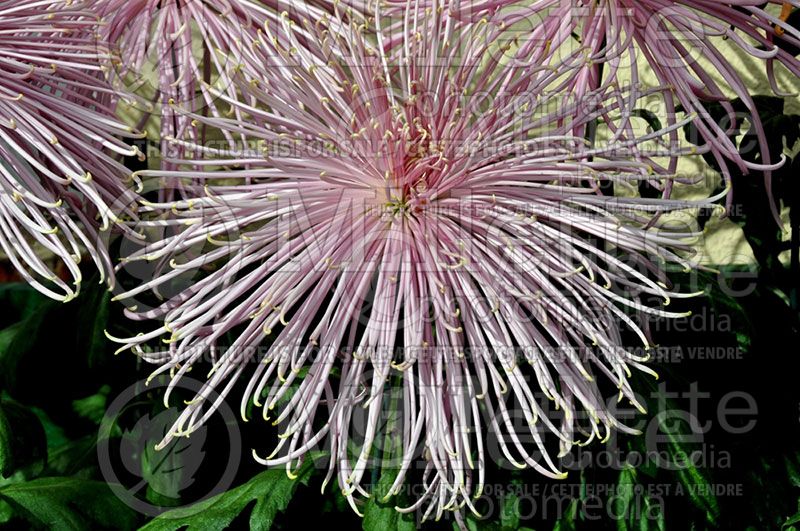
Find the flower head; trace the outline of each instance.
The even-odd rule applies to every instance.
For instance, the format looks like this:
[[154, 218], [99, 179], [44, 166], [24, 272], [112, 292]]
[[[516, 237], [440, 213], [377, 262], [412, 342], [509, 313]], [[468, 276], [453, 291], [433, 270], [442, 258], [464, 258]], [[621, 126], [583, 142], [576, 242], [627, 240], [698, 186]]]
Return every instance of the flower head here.
[[[652, 132], [633, 111], [642, 99], [665, 91], [610, 83], [574, 98], [569, 91], [584, 65], [585, 49], [578, 49], [553, 64], [545, 46], [512, 46], [500, 24], [455, 20], [450, 12], [411, 2], [401, 20], [389, 21], [380, 8], [361, 22], [342, 4], [316, 22], [283, 16], [261, 33], [251, 52], [263, 65], [256, 78], [241, 70], [236, 81], [247, 97], [235, 101], [219, 90], [212, 94], [238, 109], [240, 120], [189, 113], [189, 118], [247, 137], [248, 143], [233, 154], [193, 145], [208, 170], [147, 170], [141, 178], [189, 178], [184, 199], [146, 204], [139, 227], [162, 235], [126, 258], [123, 268], [142, 260], [157, 264], [154, 278], [116, 296], [132, 305], [154, 290], [164, 301], [149, 309], [127, 311], [133, 319], [163, 319], [162, 327], [121, 342], [158, 367], [152, 375], [169, 374], [174, 383], [209, 357], [212, 363], [203, 388], [187, 406], [163, 443], [198, 428], [222, 401], [242, 378], [247, 381], [240, 412], [246, 421], [256, 408], [279, 429], [273, 451], [255, 457], [266, 465], [285, 465], [288, 473], [309, 451], [325, 444], [330, 453], [329, 480], [334, 476], [355, 510], [385, 436], [396, 440], [398, 475], [390, 493], [398, 492], [409, 475], [420, 474], [426, 491], [408, 510], [424, 507], [425, 516], [472, 507], [471, 496], [481, 491], [488, 460], [498, 457], [556, 479], [564, 476], [556, 460], [575, 444], [608, 437], [612, 429], [629, 431], [600, 393], [606, 385], [641, 409], [628, 380], [633, 369], [647, 372], [649, 342], [643, 315], [681, 316], [663, 307], [676, 297], [660, 267], [665, 261], [689, 267], [687, 242], [696, 232], [670, 222], [669, 211], [713, 203], [721, 197], [693, 204], [664, 198], [648, 199], [621, 193], [647, 179], [662, 185], [676, 177], [662, 161], [690, 152], [670, 141], [671, 133], [693, 117]], [[172, 282], [188, 273], [195, 277], [185, 288], [171, 293]], [[628, 334], [639, 338], [642, 351], [624, 349]], [[597, 126], [602, 132], [593, 143], [586, 133]], [[487, 438], [493, 437], [499, 456], [488, 449]], [[606, 195], [609, 184], [620, 194]]]
[[[95, 19], [80, 2], [15, 0], [0, 2], [0, 246], [25, 280], [45, 295], [66, 301], [77, 294], [82, 279], [78, 265], [84, 252], [88, 252], [103, 276], [112, 271], [112, 267], [97, 232], [108, 230], [135, 199], [128, 187], [130, 172], [119, 160], [123, 155], [132, 156], [140, 153], [119, 139], [139, 136], [134, 130], [118, 121], [109, 106], [113, 93], [101, 73], [102, 51], [97, 49], [93, 37]], [[55, 255], [72, 278], [71, 285], [56, 274], [55, 269], [40, 256], [42, 249]]]

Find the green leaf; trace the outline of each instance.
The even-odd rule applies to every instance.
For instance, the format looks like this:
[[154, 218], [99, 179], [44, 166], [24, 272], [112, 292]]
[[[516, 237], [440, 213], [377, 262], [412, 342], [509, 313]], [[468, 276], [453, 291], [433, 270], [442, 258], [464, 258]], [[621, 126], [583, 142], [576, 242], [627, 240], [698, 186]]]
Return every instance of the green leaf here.
[[794, 515], [789, 517], [782, 525], [782, 529], [794, 529], [795, 525], [800, 524], [800, 499], [798, 502], [798, 512]]
[[570, 503], [567, 508], [561, 516], [555, 523], [552, 531], [574, 531], [576, 528], [576, 522], [578, 515], [578, 509], [580, 501], [574, 498]]
[[8, 399], [3, 399], [0, 403], [0, 476], [6, 477], [27, 466], [36, 463], [44, 464], [47, 454], [46, 439], [44, 429], [35, 414], [27, 408]]
[[800, 487], [800, 471], [798, 468], [797, 460], [792, 456], [786, 455], [788, 456], [784, 456], [784, 465], [791, 484], [794, 487]]
[[663, 531], [666, 529], [666, 525], [664, 515], [664, 509], [662, 505], [654, 504], [649, 496], [644, 496], [644, 505], [639, 520], [641, 530], [654, 530]]
[[113, 494], [107, 484], [101, 482], [62, 477], [49, 477], [10, 485], [0, 488], [0, 499], [8, 503], [13, 509], [15, 516], [23, 518], [33, 525], [54, 530], [85, 530], [101, 528], [132, 529], [136, 526], [136, 514]]
[[615, 505], [613, 514], [617, 516], [616, 521], [617, 530], [624, 531], [629, 529], [631, 517], [631, 506], [634, 496], [634, 489], [637, 482], [636, 477], [636, 470], [629, 466], [625, 466], [622, 470], [619, 477], [617, 488], [617, 494], [614, 498]]
[[0, 380], [4, 383], [3, 387], [14, 387], [17, 371], [17, 365], [26, 355], [30, 354], [40, 337], [40, 332], [49, 308], [53, 306], [45, 304], [39, 311], [31, 314], [3, 330], [0, 334]]
[[503, 497], [500, 518], [501, 526], [503, 530], [515, 530], [519, 529], [520, 519], [519, 508], [520, 501], [518, 495], [511, 493]]
[[639, 478], [637, 468], [626, 466], [620, 472], [616, 492], [612, 499], [614, 504], [612, 513], [616, 522], [617, 530], [624, 531], [638, 529], [642, 531], [657, 530], [663, 530], [665, 525], [662, 507], [654, 502], [645, 492], [644, 488], [637, 492], [637, 486], [644, 486]]
[[[704, 471], [700, 470], [687, 456], [691, 455], [692, 446], [684, 441], [684, 435], [692, 432], [690, 428], [683, 418], [676, 418], [670, 414], [672, 410], [665, 410], [655, 416], [660, 424], [660, 431], [667, 436], [668, 444], [668, 451], [673, 463], [679, 463], [677, 458], [682, 457], [679, 461], [686, 465], [676, 467], [674, 473], [694, 506], [702, 510], [708, 523], [714, 524], [719, 516], [720, 512], [718, 503], [711, 484]], [[667, 424], [670, 420], [674, 421], [672, 425]]]
[[[98, 373], [114, 358], [109, 355], [113, 347], [102, 332], [108, 325], [108, 291], [92, 279], [86, 283], [78, 299], [65, 304], [51, 301], [20, 303], [32, 307], [37, 304], [35, 311], [25, 311], [7, 319], [11, 324], [0, 333], [0, 387], [16, 399], [31, 406], [41, 407], [51, 413], [57, 412], [59, 416], [71, 413], [71, 400], [84, 398], [98, 389]], [[43, 365], [49, 370], [43, 371]]]
[[13, 343], [15, 337], [21, 330], [24, 325], [20, 322], [19, 322], [0, 330], [0, 366], [3, 366], [4, 357], [4, 353], [8, 352]]
[[713, 493], [710, 482], [696, 466], [692, 465], [676, 471], [679, 480], [693, 504], [704, 511], [708, 522], [712, 524], [716, 521], [719, 516], [719, 507], [716, 497]]
[[255, 501], [250, 517], [250, 530], [265, 531], [270, 529], [277, 514], [286, 509], [298, 485], [307, 484], [313, 470], [313, 459], [307, 459], [296, 473], [297, 478], [293, 480], [286, 476], [285, 471], [272, 469], [260, 473], [245, 484], [193, 505], [170, 510], [160, 515], [143, 527], [141, 531], [171, 531], [185, 528], [203, 530], [222, 530], [227, 528], [236, 517]]
[[398, 470], [390, 468], [383, 470], [379, 480], [374, 489], [372, 495], [367, 502], [364, 512], [362, 527], [365, 531], [381, 531], [404, 530], [411, 531], [416, 529], [413, 514], [401, 514], [395, 509], [396, 501], [392, 499], [385, 502], [383, 500], [397, 477]]
[[13, 517], [13, 508], [6, 502], [0, 499], [0, 524], [7, 524]]
[[96, 394], [80, 399], [73, 401], [73, 410], [81, 417], [85, 418], [98, 425], [100, 424], [106, 412], [107, 400], [108, 395], [111, 389], [108, 385], [103, 385]]
[[51, 304], [51, 301], [28, 285], [23, 283], [9, 283], [7, 284], [0, 284], [0, 327], [7, 327], [27, 318], [34, 313], [44, 304]]
[[[133, 446], [130, 451], [134, 453], [137, 446], [142, 448], [140, 476], [148, 483], [148, 499], [155, 504], [165, 506], [177, 505], [180, 500], [180, 492], [186, 486], [191, 484], [203, 461], [204, 452], [204, 444], [207, 434], [205, 426], [193, 434], [192, 440], [181, 437], [174, 438], [164, 449], [156, 451], [154, 445], [142, 440]], [[155, 421], [163, 423], [166, 418], [167, 423], [159, 426], [164, 433], [177, 418], [176, 410], [169, 410], [157, 416]], [[152, 434], [151, 428], [144, 428], [145, 435]], [[150, 423], [149, 417], [145, 417], [138, 422]]]
[[85, 352], [85, 358], [90, 368], [98, 366], [109, 359], [108, 354], [114, 350], [105, 334], [104, 330], [108, 327], [110, 294], [103, 286], [98, 286], [93, 281], [91, 287], [84, 292], [80, 298], [80, 305], [77, 310], [77, 322], [81, 324], [77, 329], [77, 343]]
[[30, 408], [36, 415], [43, 428], [47, 443], [47, 459], [45, 474], [51, 476], [73, 476], [85, 472], [82, 477], [89, 477], [97, 468], [97, 457], [96, 450], [97, 434], [92, 432], [75, 439], [69, 437], [61, 426], [54, 422], [48, 413], [39, 408]]

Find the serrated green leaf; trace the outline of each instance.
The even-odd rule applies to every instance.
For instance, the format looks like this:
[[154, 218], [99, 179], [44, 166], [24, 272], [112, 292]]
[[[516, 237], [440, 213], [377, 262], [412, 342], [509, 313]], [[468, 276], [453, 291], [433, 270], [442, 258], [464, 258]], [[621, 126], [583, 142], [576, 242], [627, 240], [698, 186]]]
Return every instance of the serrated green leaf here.
[[26, 520], [36, 527], [42, 527], [54, 530], [86, 530], [112, 527], [116, 529], [133, 529], [136, 524], [136, 514], [116, 497], [105, 483], [101, 482], [62, 477], [38, 478], [28, 482], [11, 484], [0, 488], [0, 499], [8, 503], [12, 508], [15, 516]]
[[307, 459], [296, 473], [297, 478], [293, 480], [286, 475], [285, 471], [272, 469], [260, 473], [245, 484], [193, 505], [170, 510], [160, 515], [143, 527], [141, 531], [172, 531], [180, 529], [215, 530], [225, 530], [236, 517], [252, 503], [256, 502], [250, 516], [250, 530], [265, 531], [270, 529], [277, 514], [286, 509], [295, 491], [300, 484], [307, 484], [313, 470], [313, 459]]
[[155, 416], [145, 415], [139, 418], [132, 429], [123, 433], [120, 445], [120, 451], [123, 456], [122, 462], [126, 469], [133, 474], [145, 480], [147, 484], [147, 498], [152, 504], [168, 507], [180, 505], [181, 491], [193, 483], [195, 476], [202, 464], [205, 453], [204, 447], [207, 435], [207, 427], [202, 427], [189, 438], [181, 437], [174, 438], [163, 449], [155, 450], [155, 444], [161, 440], [178, 417], [178, 412], [173, 409], [158, 412]]

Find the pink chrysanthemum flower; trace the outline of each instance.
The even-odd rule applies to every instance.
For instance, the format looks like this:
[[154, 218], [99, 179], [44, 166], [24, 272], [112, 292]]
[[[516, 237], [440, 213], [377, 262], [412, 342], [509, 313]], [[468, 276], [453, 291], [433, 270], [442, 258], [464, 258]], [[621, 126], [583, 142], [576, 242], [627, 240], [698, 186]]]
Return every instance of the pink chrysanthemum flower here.
[[[668, 116], [673, 116], [678, 103], [688, 112], [699, 115], [694, 123], [701, 137], [708, 145], [726, 183], [730, 183], [729, 163], [746, 173], [752, 170], [764, 172], [767, 191], [771, 197], [771, 172], [784, 162], [771, 160], [764, 130], [740, 67], [733, 64], [729, 53], [721, 50], [719, 44], [723, 39], [742, 51], [742, 55], [763, 63], [775, 94], [786, 95], [776, 79], [775, 64], [779, 63], [794, 76], [800, 76], [800, 61], [788, 49], [800, 47], [800, 31], [786, 22], [793, 9], [800, 6], [798, 0], [676, 0], [538, 0], [531, 3], [517, 0], [473, 0], [466, 2], [445, 2], [426, 0], [425, 4], [429, 9], [444, 6], [458, 19], [472, 24], [481, 20], [511, 28], [522, 46], [547, 46], [555, 50], [576, 40], [585, 47], [587, 59], [572, 88], [578, 96], [613, 81], [620, 75], [636, 83], [640, 76], [638, 61], [643, 58], [662, 86], [671, 88], [664, 93]], [[750, 112], [748, 117], [758, 140], [759, 162], [755, 163], [742, 157], [730, 139], [745, 117], [737, 116], [729, 101], [739, 97]], [[708, 111], [708, 103], [720, 102], [729, 115], [724, 122]], [[403, 12], [406, 0], [387, 0], [393, 12]], [[771, 206], [776, 219], [778, 204], [773, 201]], [[669, 196], [669, 184], [664, 193]], [[729, 194], [728, 206], [733, 199]]]
[[[470, 495], [480, 494], [488, 461], [500, 459], [554, 478], [564, 477], [554, 454], [563, 455], [575, 444], [608, 437], [612, 429], [630, 431], [602, 397], [601, 382], [641, 409], [628, 381], [632, 368], [648, 372], [646, 352], [624, 348], [627, 333], [649, 348], [644, 315], [679, 316], [661, 306], [675, 297], [661, 271], [664, 261], [691, 267], [685, 256], [693, 230], [669, 224], [670, 210], [714, 203], [719, 197], [693, 205], [672, 200], [602, 195], [600, 186], [608, 182], [622, 190], [646, 179], [666, 183], [675, 177], [656, 161], [690, 152], [670, 142], [670, 134], [693, 117], [650, 133], [632, 111], [649, 96], [662, 97], [662, 88], [640, 94], [635, 87], [607, 86], [576, 101], [568, 94], [584, 64], [585, 49], [546, 66], [547, 47], [513, 47], [497, 25], [456, 21], [446, 12], [410, 2], [403, 21], [386, 25], [379, 7], [363, 24], [355, 24], [350, 10], [335, 4], [332, 15], [313, 22], [286, 15], [266, 28], [250, 52], [263, 64], [257, 78], [240, 71], [236, 82], [247, 98], [235, 100], [208, 86], [207, 91], [237, 108], [242, 121], [187, 113], [188, 118], [244, 136], [251, 142], [232, 154], [194, 145], [208, 160], [185, 160], [186, 167], [208, 166], [208, 170], [143, 171], [140, 177], [188, 179], [186, 199], [144, 205], [140, 227], [156, 240], [126, 258], [123, 268], [144, 261], [157, 264], [153, 279], [115, 297], [127, 302], [133, 319], [163, 319], [162, 327], [130, 339], [114, 339], [136, 352], [175, 382], [204, 360], [213, 362], [206, 381], [163, 441], [195, 431], [242, 378], [247, 382], [240, 410], [246, 421], [257, 407], [280, 430], [273, 452], [256, 451], [258, 462], [291, 470], [310, 450], [325, 446], [330, 453], [329, 480], [334, 476], [355, 511], [386, 436], [396, 440], [398, 476], [390, 492], [398, 493], [409, 476], [420, 477], [426, 492], [404, 512], [422, 508], [425, 516], [473, 508]], [[599, 121], [603, 140], [593, 145], [584, 134]], [[189, 287], [171, 293], [173, 281], [196, 274]], [[156, 291], [164, 302], [147, 310], [147, 292]]]
[[[79, 2], [0, 0], [0, 247], [25, 280], [41, 292], [55, 299], [68, 300], [77, 294], [82, 279], [78, 264], [84, 251], [90, 255], [102, 275], [113, 270], [97, 232], [107, 230], [136, 198], [127, 190], [130, 173], [119, 160], [122, 155], [141, 155], [119, 139], [139, 136], [132, 129], [116, 120], [109, 106], [113, 94], [100, 71], [104, 53], [96, 48], [92, 33], [97, 20]], [[72, 282], [61, 280], [51, 262], [41, 256], [51, 253], [62, 263]]]

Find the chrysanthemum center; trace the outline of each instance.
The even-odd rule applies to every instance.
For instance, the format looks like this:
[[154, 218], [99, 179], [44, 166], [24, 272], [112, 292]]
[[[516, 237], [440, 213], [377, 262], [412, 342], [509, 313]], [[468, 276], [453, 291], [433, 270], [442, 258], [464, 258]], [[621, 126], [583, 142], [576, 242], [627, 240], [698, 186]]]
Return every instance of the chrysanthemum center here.
[[383, 212], [393, 216], [411, 215], [413, 216], [421, 214], [428, 208], [431, 202], [427, 186], [424, 180], [421, 180], [413, 186], [403, 186], [402, 189], [390, 195], [383, 204]]

